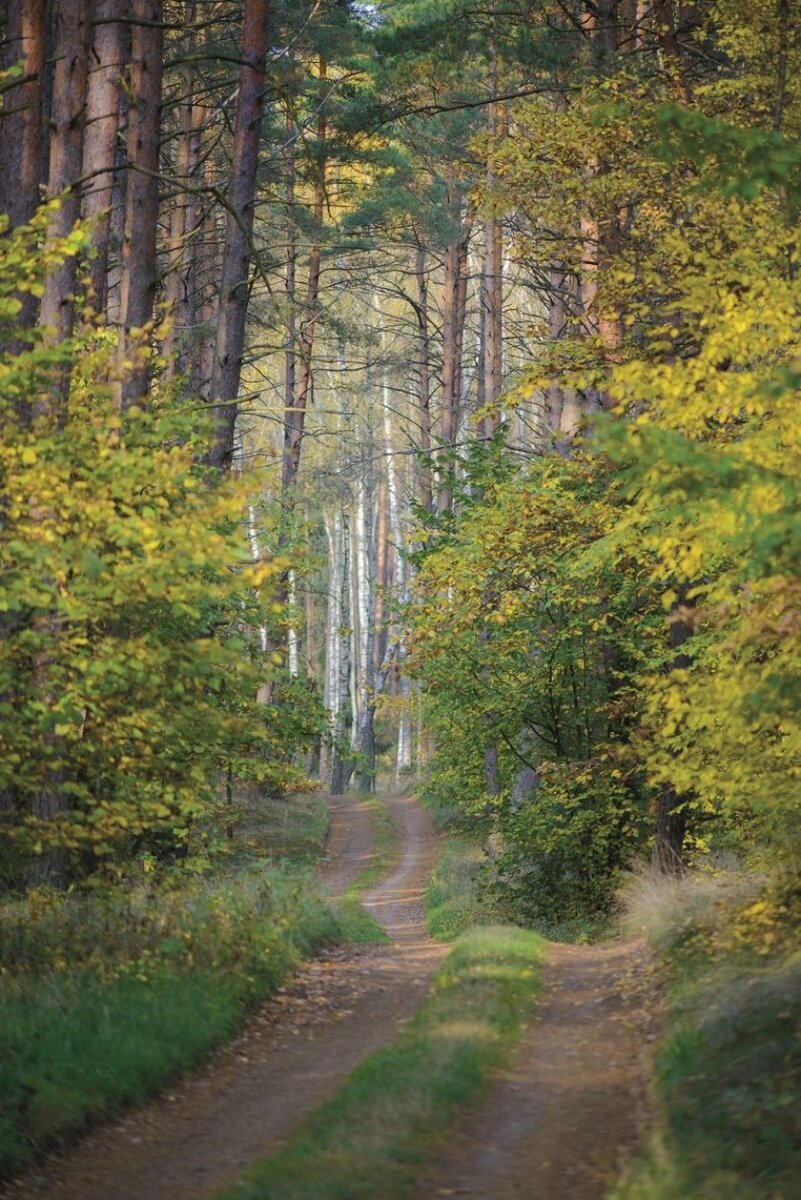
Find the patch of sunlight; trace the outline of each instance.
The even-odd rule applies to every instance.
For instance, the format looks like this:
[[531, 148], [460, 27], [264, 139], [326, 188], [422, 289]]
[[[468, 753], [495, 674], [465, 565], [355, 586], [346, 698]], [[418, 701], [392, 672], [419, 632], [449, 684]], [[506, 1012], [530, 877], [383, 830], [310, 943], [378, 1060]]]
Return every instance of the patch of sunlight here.
[[487, 1023], [474, 1020], [460, 1019], [452, 1019], [437, 1025], [431, 1033], [438, 1038], [459, 1041], [469, 1040], [474, 1042], [495, 1040], [497, 1035]]
[[499, 980], [512, 980], [529, 979], [533, 977], [535, 971], [529, 966], [523, 966], [519, 964], [477, 963], [460, 971], [457, 979], [460, 983], [466, 980], [494, 981]]

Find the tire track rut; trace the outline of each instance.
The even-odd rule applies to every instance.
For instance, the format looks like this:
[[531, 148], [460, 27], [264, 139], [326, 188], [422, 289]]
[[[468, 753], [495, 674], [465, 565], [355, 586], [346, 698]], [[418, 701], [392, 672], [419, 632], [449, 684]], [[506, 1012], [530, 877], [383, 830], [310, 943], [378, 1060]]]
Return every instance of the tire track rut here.
[[[52, 1155], [1, 1193], [15, 1200], [41, 1200], [43, 1193], [53, 1200], [206, 1200], [234, 1181], [248, 1163], [271, 1152], [299, 1121], [336, 1089], [361, 1060], [392, 1038], [415, 1011], [446, 948], [431, 942], [425, 928], [422, 899], [437, 853], [436, 835], [428, 813], [407, 796], [386, 797], [398, 828], [401, 850], [396, 867], [366, 898], [365, 905], [390, 934], [391, 945], [336, 947], [301, 967], [288, 984], [256, 1011], [235, 1041], [213, 1056], [204, 1067], [180, 1081], [155, 1100], [98, 1129], [68, 1151]], [[350, 796], [331, 799], [332, 822], [327, 861], [319, 873], [333, 898], [339, 897], [368, 864], [373, 853], [370, 811], [362, 799]]]

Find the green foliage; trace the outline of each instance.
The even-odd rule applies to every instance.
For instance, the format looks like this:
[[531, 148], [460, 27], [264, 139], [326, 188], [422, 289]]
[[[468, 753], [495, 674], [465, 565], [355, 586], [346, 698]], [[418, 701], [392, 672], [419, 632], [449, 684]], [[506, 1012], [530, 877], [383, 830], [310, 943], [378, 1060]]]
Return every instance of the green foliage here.
[[647, 798], [635, 779], [627, 778], [615, 764], [619, 756], [579, 762], [543, 762], [540, 767], [541, 781], [535, 798], [527, 803], [505, 806], [498, 821], [504, 844], [496, 864], [496, 878], [492, 888], [506, 913], [510, 912], [552, 936], [565, 921], [583, 929], [583, 918], [611, 911], [623, 868], [646, 846], [649, 824]]
[[[0, 316], [0, 408], [5, 432], [0, 455], [0, 552], [4, 566], [0, 588], [0, 792], [11, 801], [9, 820], [19, 848], [30, 853], [67, 852], [82, 873], [133, 855], [186, 854], [192, 828], [218, 806], [220, 773], [260, 779], [272, 791], [301, 784], [302, 775], [292, 764], [292, 751], [317, 731], [321, 718], [309, 690], [289, 703], [259, 703], [259, 688], [278, 674], [261, 652], [257, 630], [277, 620], [276, 588], [285, 563], [280, 559], [252, 561], [242, 523], [249, 495], [246, 481], [207, 479], [200, 464], [208, 431], [192, 412], [179, 406], [156, 374], [147, 407], [120, 411], [115, 399], [115, 353], [108, 333], [87, 329], [55, 347], [37, 332], [12, 339], [15, 293], [40, 290], [45, 273], [81, 245], [81, 231], [41, 254], [38, 248], [46, 209], [29, 229], [22, 226], [0, 246], [0, 295], [9, 298]], [[60, 391], [65, 372], [70, 376], [67, 397]]]
[[732, 822], [749, 812], [759, 816], [759, 837], [783, 849], [797, 839], [799, 726], [797, 720], [800, 670], [798, 629], [799, 547], [797, 388], [796, 358], [801, 315], [795, 232], [786, 225], [781, 197], [768, 196], [749, 204], [735, 197], [725, 203], [729, 252], [724, 263], [707, 253], [705, 228], [683, 230], [685, 270], [666, 309], [659, 312], [663, 332], [689, 331], [693, 350], [657, 364], [645, 357], [616, 367], [611, 374], [612, 396], [636, 418], [599, 433], [600, 443], [622, 470], [629, 502], [613, 537], [619, 552], [636, 546], [653, 560], [652, 579], [670, 578], [674, 585], [664, 596], [666, 606], [680, 602], [696, 634], [689, 648], [692, 666], [666, 674], [648, 670], [640, 677], [648, 698], [643, 718], [643, 746], [651, 780], [685, 793], [693, 790], [708, 810], [725, 812]]
[[[630, 684], [632, 670], [652, 653], [662, 619], [656, 591], [638, 561], [596, 554], [598, 544], [617, 524], [621, 503], [616, 482], [598, 461], [581, 455], [571, 460], [545, 459], [518, 473], [505, 461], [497, 474], [491, 460], [469, 478], [474, 491], [419, 556], [416, 604], [412, 611], [411, 669], [424, 682], [426, 714], [436, 736], [436, 749], [424, 797], [467, 814], [474, 829], [501, 833], [503, 852], [498, 864], [507, 910], [521, 917], [552, 920], [609, 907], [620, 867], [643, 846], [647, 832], [648, 798], [640, 779], [637, 757], [627, 738], [639, 706]], [[497, 786], [488, 789], [485, 768], [489, 748], [498, 754]], [[517, 779], [523, 766], [533, 769], [521, 795]]]
[[493, 184], [483, 203], [522, 214], [514, 249], [538, 264], [552, 264], [563, 284], [564, 325], [532, 324], [530, 351], [516, 394], [533, 407], [558, 395], [584, 412], [584, 439], [543, 428], [541, 450], [555, 440], [571, 457], [512, 469], [500, 450], [449, 464], [458, 483], [451, 513], [424, 521], [411, 663], [423, 685], [437, 748], [425, 794], [438, 806], [455, 806], [476, 829], [492, 830], [501, 848], [494, 887], [511, 912], [550, 930], [609, 908], [622, 867], [649, 847], [655, 809], [672, 797], [688, 821], [685, 858], [717, 846], [785, 859], [799, 839], [799, 695], [798, 350], [801, 312], [797, 204], [801, 99], [798, 45], [784, 37], [781, 12], [744, 0], [707, 6], [701, 34], [721, 57], [703, 68], [667, 54], [653, 73], [648, 55], [612, 54], [592, 64], [588, 45], [571, 79], [577, 94], [564, 102], [537, 96], [514, 105], [514, 138], [502, 130], [493, 148]]
[[514, 929], [486, 928], [463, 936], [435, 977], [431, 995], [399, 1038], [361, 1063], [340, 1091], [303, 1124], [288, 1145], [273, 1157], [253, 1166], [229, 1195], [252, 1200], [269, 1197], [273, 1200], [332, 1200], [336, 1197], [365, 1198], [379, 1195], [391, 1200], [412, 1194], [421, 1159], [448, 1132], [460, 1108], [479, 1096], [490, 1071], [506, 1060], [534, 1006], [540, 987], [540, 968], [545, 958], [545, 945], [537, 935]]
[[113, 897], [57, 897], [39, 894], [0, 910], [0, 1174], [10, 1173], [54, 1142], [73, 1136], [95, 1117], [141, 1100], [234, 1034], [249, 1006], [275, 988], [298, 959], [322, 942], [337, 937], [337, 922], [310, 886], [305, 872], [260, 869], [214, 884], [194, 883], [173, 891], [139, 892]]

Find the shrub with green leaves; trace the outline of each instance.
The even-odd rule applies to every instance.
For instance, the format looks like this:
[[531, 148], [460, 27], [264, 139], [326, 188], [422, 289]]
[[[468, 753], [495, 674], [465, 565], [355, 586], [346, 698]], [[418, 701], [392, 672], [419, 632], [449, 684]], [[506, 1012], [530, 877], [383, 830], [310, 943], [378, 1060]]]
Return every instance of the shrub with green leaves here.
[[[437, 806], [458, 811], [476, 832], [500, 834], [501, 854], [495, 865], [508, 910], [520, 917], [552, 920], [603, 910], [612, 904], [620, 868], [644, 847], [648, 834], [650, 798], [642, 783], [637, 754], [631, 740], [640, 701], [632, 685], [633, 671], [657, 649], [664, 622], [655, 587], [636, 558], [600, 554], [597, 549], [619, 519], [620, 498], [614, 477], [589, 455], [537, 461], [524, 471], [510, 467], [500, 446], [476, 453], [466, 466], [473, 489], [432, 535], [419, 557], [415, 605], [412, 609], [411, 668], [424, 687], [425, 711], [437, 745], [423, 794]], [[487, 775], [489, 753], [497, 764], [493, 779]]]
[[0, 452], [0, 557], [0, 795], [6, 798], [4, 819], [22, 850], [36, 854], [58, 851], [82, 874], [121, 855], [185, 852], [190, 829], [219, 804], [220, 773], [259, 779], [275, 790], [301, 781], [291, 755], [320, 725], [318, 705], [307, 689], [290, 704], [259, 703], [259, 688], [280, 672], [263, 652], [257, 631], [280, 617], [277, 593], [285, 562], [278, 557], [253, 561], [244, 526], [248, 497], [247, 480], [210, 478], [202, 464], [209, 431], [194, 411], [165, 388], [156, 365], [147, 406], [121, 410], [115, 399], [116, 360], [113, 334], [92, 328], [79, 330], [70, 341], [51, 346], [43, 332], [14, 330], [16, 292], [39, 292], [45, 272], [82, 244], [81, 231], [40, 253], [46, 210], [28, 227], [21, 227], [0, 243], [0, 418], [5, 432]]

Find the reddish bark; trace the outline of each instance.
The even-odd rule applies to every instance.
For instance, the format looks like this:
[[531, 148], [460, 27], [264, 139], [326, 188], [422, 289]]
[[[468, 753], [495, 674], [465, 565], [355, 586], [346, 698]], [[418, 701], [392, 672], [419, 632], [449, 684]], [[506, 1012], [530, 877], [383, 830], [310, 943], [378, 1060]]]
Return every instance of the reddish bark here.
[[[91, 32], [91, 0], [65, 0], [57, 7], [56, 19], [55, 57], [47, 190], [48, 198], [62, 197], [60, 207], [49, 224], [48, 237], [54, 239], [66, 237], [79, 218], [85, 108], [89, 51]], [[53, 341], [60, 342], [71, 336], [74, 320], [74, 299], [77, 275], [77, 257], [73, 255], [47, 276], [41, 303], [40, 323], [53, 331]], [[44, 399], [37, 404], [37, 412], [48, 405]]]
[[[284, 449], [282, 469], [282, 487], [285, 492], [293, 485], [298, 475], [305, 420], [312, 382], [312, 360], [321, 274], [321, 247], [318, 241], [310, 250], [306, 300], [300, 322], [297, 373], [293, 402], [286, 413], [284, 429]], [[319, 163], [313, 202], [314, 227], [319, 231], [323, 222], [326, 193], [325, 162], [324, 156]], [[320, 151], [322, 155], [326, 136], [326, 120], [322, 107], [318, 118], [316, 135]], [[320, 80], [326, 79], [326, 60], [320, 58]]]
[[503, 352], [503, 246], [501, 225], [497, 219], [489, 219], [485, 226], [485, 247], [481, 286], [481, 302], [483, 314], [483, 402], [486, 408], [482, 421], [482, 435], [487, 438], [492, 437], [498, 428], [500, 417], [497, 406], [502, 390]]
[[224, 470], [230, 468], [233, 456], [238, 394], [244, 348], [245, 326], [249, 295], [248, 288], [251, 259], [258, 158], [264, 102], [269, 6], [268, 0], [244, 0], [242, 59], [233, 152], [233, 160], [220, 291], [220, 303], [211, 390], [215, 432], [209, 456], [211, 465]]
[[28, 221], [35, 211], [40, 198], [43, 129], [42, 108], [46, 0], [9, 0], [6, 21], [6, 39], [3, 56], [4, 69], [21, 62], [23, 73], [20, 82], [6, 92], [3, 106], [4, 114], [0, 123], [0, 157], [4, 166], [0, 176], [0, 211], [7, 214], [12, 228]]
[[90, 266], [90, 305], [96, 314], [104, 314], [106, 309], [108, 274], [108, 254], [114, 171], [119, 125], [120, 88], [125, 45], [123, 20], [128, 6], [128, 0], [95, 0], [94, 28], [87, 85], [86, 114], [83, 152], [84, 216], [93, 222], [91, 234], [93, 256]]
[[428, 307], [428, 288], [425, 245], [419, 244], [416, 257], [417, 302], [415, 308], [417, 320], [418, 362], [418, 394], [420, 429], [420, 448], [424, 457], [420, 466], [418, 480], [420, 505], [427, 510], [432, 508], [432, 488], [431, 471], [428, 457], [431, 451], [430, 370], [430, 341]]
[[163, 0], [133, 0], [132, 10], [133, 24], [129, 79], [130, 101], [127, 144], [128, 171], [122, 263], [120, 353], [122, 366], [121, 407], [141, 404], [147, 396], [149, 374], [147, 360], [136, 343], [152, 317], [157, 281], [157, 236], [159, 189], [158, 175], [163, 63]]
[[445, 251], [444, 304], [443, 318], [442, 413], [441, 437], [444, 445], [449, 448], [455, 444], [458, 433], [460, 402], [465, 308], [467, 248], [467, 239], [463, 238], [450, 244]]

